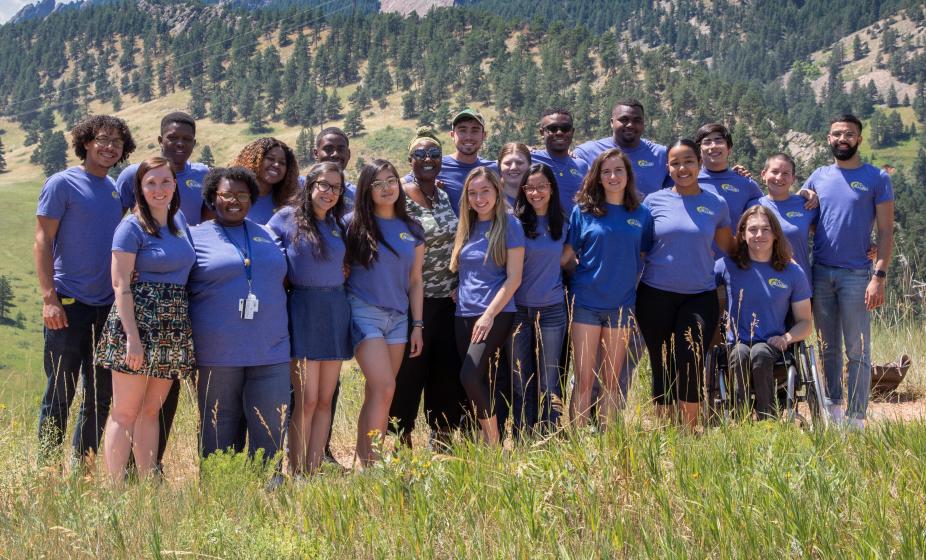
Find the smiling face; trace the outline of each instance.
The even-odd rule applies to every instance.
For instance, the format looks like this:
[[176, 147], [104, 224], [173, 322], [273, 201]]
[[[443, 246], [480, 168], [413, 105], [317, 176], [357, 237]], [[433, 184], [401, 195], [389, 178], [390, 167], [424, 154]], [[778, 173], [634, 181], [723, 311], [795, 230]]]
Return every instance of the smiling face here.
[[415, 144], [412, 149], [409, 158], [411, 164], [413, 176], [420, 182], [430, 183], [434, 181], [440, 172], [442, 165], [441, 161], [442, 155], [441, 149], [436, 143], [426, 140], [422, 140]]
[[495, 206], [498, 200], [498, 194], [493, 184], [483, 176], [479, 176], [472, 179], [466, 189], [466, 195], [468, 204], [476, 213], [479, 220], [483, 221], [492, 219], [495, 212]]
[[763, 260], [767, 260], [767, 256], [771, 254], [775, 237], [773, 233], [767, 217], [758, 213], [748, 217], [744, 227], [743, 236], [751, 255], [759, 256]]
[[343, 171], [347, 166], [351, 157], [347, 139], [339, 134], [326, 134], [319, 139], [313, 151], [315, 159], [320, 162], [332, 162], [338, 165]]
[[542, 173], [536, 173], [529, 176], [526, 183], [523, 188], [527, 199], [537, 215], [545, 215], [549, 207], [552, 186], [546, 176]]
[[503, 156], [499, 163], [500, 176], [506, 186], [516, 188], [520, 187], [524, 175], [530, 167], [530, 161], [522, 154], [517, 152], [513, 152]]
[[828, 134], [828, 139], [831, 151], [836, 159], [842, 161], [846, 161], [852, 159], [856, 154], [862, 139], [861, 133], [856, 124], [849, 122], [835, 122], [830, 126], [830, 130]]
[[541, 134], [546, 149], [549, 154], [561, 156], [567, 154], [573, 140], [574, 132], [572, 118], [568, 115], [559, 113], [543, 116], [540, 122]]
[[270, 150], [263, 156], [257, 175], [258, 181], [264, 185], [271, 186], [283, 180], [287, 172], [286, 155], [284, 151], [281, 147], [277, 146]]
[[774, 198], [783, 198], [788, 196], [795, 179], [793, 166], [787, 160], [780, 158], [775, 158], [768, 161], [767, 165], [762, 171], [761, 176], [768, 189], [769, 194]]
[[186, 123], [180, 123], [174, 122], [167, 125], [158, 139], [159, 144], [161, 148], [162, 155], [171, 162], [175, 169], [179, 169], [183, 167], [189, 159], [196, 144], [195, 133], [192, 127]]
[[458, 122], [453, 128], [450, 134], [454, 142], [455, 148], [458, 154], [469, 157], [475, 157], [481, 148], [486, 136], [484, 127], [475, 119], [466, 119]]
[[640, 139], [645, 130], [645, 126], [644, 115], [641, 109], [636, 107], [617, 105], [612, 112], [611, 123], [614, 141], [620, 146], [626, 148], [635, 148], [639, 145]]
[[701, 163], [697, 155], [691, 147], [684, 145], [678, 145], [671, 148], [668, 153], [668, 169], [670, 176], [676, 184], [680, 188], [691, 187], [697, 184], [697, 179]]
[[143, 176], [141, 181], [142, 193], [147, 204], [152, 213], [156, 213], [160, 211], [166, 212], [168, 211], [176, 189], [176, 183], [173, 173], [165, 164], [161, 166], [151, 169]]
[[705, 167], [712, 171], [721, 171], [727, 169], [729, 157], [731, 153], [731, 148], [727, 143], [723, 135], [719, 132], [712, 132], [702, 139], [700, 144], [702, 159]]
[[241, 181], [222, 179], [217, 188], [214, 206], [217, 221], [224, 226], [237, 226], [242, 224], [251, 206], [250, 191], [247, 184]]
[[614, 156], [605, 159], [602, 163], [601, 170], [599, 177], [603, 188], [608, 198], [622, 200], [628, 179], [628, 175], [626, 167], [622, 158]]
[[386, 168], [379, 171], [376, 175], [372, 185], [372, 198], [374, 206], [384, 208], [392, 209], [399, 197], [400, 180], [390, 169]]
[[329, 210], [335, 206], [343, 191], [343, 187], [340, 174], [333, 171], [328, 171], [321, 174], [311, 187], [311, 199], [313, 207], [317, 215], [324, 216]]
[[107, 169], [112, 168], [122, 157], [124, 144], [124, 140], [118, 131], [111, 128], [101, 128], [96, 134], [93, 140], [88, 141], [84, 145], [86, 152], [85, 163], [93, 167]]

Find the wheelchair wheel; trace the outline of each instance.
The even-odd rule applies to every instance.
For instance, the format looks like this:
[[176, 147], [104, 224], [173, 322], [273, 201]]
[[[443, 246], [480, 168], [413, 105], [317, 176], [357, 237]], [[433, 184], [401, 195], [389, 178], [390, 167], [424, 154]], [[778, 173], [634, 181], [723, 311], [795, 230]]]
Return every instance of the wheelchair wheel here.
[[828, 424], [828, 418], [824, 406], [825, 391], [821, 375], [816, 366], [814, 347], [801, 344], [799, 349], [802, 368], [805, 397], [809, 410], [812, 423], [817, 427], [825, 428]]
[[716, 345], [708, 352], [705, 359], [705, 394], [707, 423], [715, 423], [721, 419], [730, 417], [732, 400], [728, 390], [726, 349], [721, 345]]
[[786, 393], [785, 400], [785, 408], [784, 412], [785, 418], [788, 422], [792, 422], [799, 417], [797, 406], [799, 398], [796, 394], [797, 388], [799, 381], [799, 374], [793, 362], [789, 361], [787, 365]]

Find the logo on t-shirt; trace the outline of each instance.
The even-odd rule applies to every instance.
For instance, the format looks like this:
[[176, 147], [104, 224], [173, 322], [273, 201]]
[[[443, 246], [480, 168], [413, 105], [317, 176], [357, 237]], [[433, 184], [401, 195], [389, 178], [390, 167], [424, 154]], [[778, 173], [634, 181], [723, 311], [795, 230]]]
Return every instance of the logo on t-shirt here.
[[185, 182], [185, 186], [191, 189], [200, 189], [201, 187], [201, 183], [200, 183], [194, 179], [187, 179]]
[[580, 177], [581, 175], [575, 168], [571, 168], [570, 170], [570, 174], [574, 176]]
[[252, 240], [259, 243], [273, 243], [271, 240], [265, 237], [259, 236], [254, 236], [253, 235]]
[[628, 224], [635, 227], [642, 228], [642, 225], [640, 221], [632, 218], [631, 218], [627, 220], [627, 224]]
[[115, 191], [111, 191], [111, 194], [112, 198], [117, 199], [119, 199], [120, 198], [119, 193]]
[[637, 161], [637, 165], [640, 167], [651, 167], [655, 165], [655, 163], [651, 161], [642, 159], [638, 160]]
[[802, 212], [798, 211], [790, 211], [785, 214], [786, 217], [790, 218], [803, 217], [804, 215]]
[[407, 232], [402, 232], [399, 234], [399, 238], [404, 241], [407, 241], [414, 242], [415, 240], [414, 236]]
[[720, 186], [721, 190], [737, 193], [739, 192], [739, 189], [733, 185], [728, 183], [722, 183]]
[[854, 181], [849, 184], [852, 189], [863, 192], [868, 192], [868, 187], [863, 183], [859, 181]]
[[334, 237], [341, 237], [341, 234], [339, 230], [337, 229], [332, 229], [331, 231], [331, 235]]
[[772, 277], [774, 278], [769, 278], [767, 282], [770, 286], [781, 289], [788, 289], [788, 285], [780, 279]]
[[703, 214], [713, 216], [714, 212], [707, 207], [702, 205], [696, 208], [697, 212]]

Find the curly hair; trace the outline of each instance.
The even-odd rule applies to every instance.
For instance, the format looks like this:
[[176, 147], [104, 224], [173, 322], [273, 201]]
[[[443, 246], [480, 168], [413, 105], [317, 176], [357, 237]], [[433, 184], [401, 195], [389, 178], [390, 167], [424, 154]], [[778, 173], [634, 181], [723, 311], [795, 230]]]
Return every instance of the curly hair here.
[[110, 129], [116, 131], [120, 136], [123, 142], [122, 154], [119, 163], [126, 161], [131, 153], [137, 148], [132, 136], [129, 127], [122, 119], [108, 115], [92, 115], [77, 124], [70, 132], [72, 146], [75, 154], [81, 161], [85, 161], [87, 156], [86, 144], [95, 139], [98, 133], [104, 129]]
[[272, 186], [273, 203], [275, 208], [280, 208], [290, 201], [297, 191], [298, 187], [299, 168], [293, 151], [286, 143], [271, 137], [263, 137], [255, 140], [245, 145], [235, 159], [229, 163], [227, 167], [241, 167], [251, 170], [257, 177], [264, 158], [268, 152], [277, 147], [281, 148], [285, 154], [287, 170], [282, 180]]
[[228, 168], [212, 168], [203, 179], [202, 195], [206, 203], [210, 208], [214, 208], [217, 192], [220, 182], [224, 179], [231, 181], [239, 181], [245, 184], [248, 188], [252, 205], [255, 203], [259, 195], [259, 190], [256, 179], [253, 172], [249, 169], [241, 167], [232, 167]]

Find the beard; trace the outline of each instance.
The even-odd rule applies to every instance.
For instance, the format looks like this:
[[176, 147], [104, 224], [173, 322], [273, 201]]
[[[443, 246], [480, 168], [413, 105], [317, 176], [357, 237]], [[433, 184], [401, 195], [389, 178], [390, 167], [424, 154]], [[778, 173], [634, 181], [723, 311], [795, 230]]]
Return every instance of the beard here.
[[845, 148], [838, 147], [838, 145], [831, 145], [831, 151], [834, 157], [838, 160], [842, 161], [846, 161], [854, 157], [858, 150], [858, 144]]

